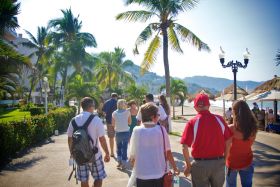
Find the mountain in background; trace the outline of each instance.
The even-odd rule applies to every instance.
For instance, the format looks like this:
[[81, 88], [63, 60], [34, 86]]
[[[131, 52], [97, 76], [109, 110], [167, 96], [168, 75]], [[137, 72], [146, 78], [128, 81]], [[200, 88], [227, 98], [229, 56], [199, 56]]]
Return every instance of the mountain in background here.
[[[232, 84], [233, 84], [233, 80], [226, 79], [222, 78], [211, 77], [205, 76], [195, 76], [191, 77], [187, 77], [183, 79], [182, 79], [185, 83], [186, 84], [188, 89], [188, 93], [193, 94], [203, 89], [204, 90], [208, 90], [213, 94], [215, 95], [222, 90]], [[159, 89], [161, 85], [165, 84], [165, 80], [164, 76], [160, 76], [153, 72], [147, 72], [143, 75], [140, 74], [140, 66], [134, 64], [130, 66], [125, 68], [125, 71], [131, 73], [135, 80], [137, 85], [142, 85], [147, 87], [150, 93], [157, 94], [159, 93]], [[239, 86], [250, 91], [262, 83], [263, 82], [245, 81], [237, 81], [238, 86]]]
[[[212, 77], [204, 76], [195, 76], [191, 77], [187, 77], [183, 79], [186, 83], [194, 83], [199, 85], [203, 87], [210, 87], [215, 89], [221, 91], [225, 88], [232, 84], [233, 84], [233, 80], [228, 80], [230, 79]], [[251, 91], [263, 82], [247, 81], [237, 81], [237, 85], [242, 88], [246, 90], [249, 92]]]

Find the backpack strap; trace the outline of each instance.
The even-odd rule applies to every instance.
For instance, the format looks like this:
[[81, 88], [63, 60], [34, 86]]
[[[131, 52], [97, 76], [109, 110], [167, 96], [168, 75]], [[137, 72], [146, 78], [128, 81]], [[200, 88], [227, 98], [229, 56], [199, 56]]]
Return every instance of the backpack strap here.
[[84, 128], [87, 132], [87, 129], [90, 123], [93, 119], [95, 116], [94, 114], [91, 114], [87, 120], [83, 125], [82, 128]]
[[90, 123], [93, 119], [95, 116], [94, 114], [91, 114], [85, 123], [84, 123], [82, 127], [79, 127], [76, 122], [74, 117], [73, 119], [72, 117], [71, 123], [73, 127], [74, 131], [73, 131], [74, 133], [77, 129], [82, 128], [84, 128], [87, 132], [87, 129]]
[[74, 132], [79, 128], [75, 120], [75, 118], [72, 118], [71, 123], [74, 130], [72, 131]]

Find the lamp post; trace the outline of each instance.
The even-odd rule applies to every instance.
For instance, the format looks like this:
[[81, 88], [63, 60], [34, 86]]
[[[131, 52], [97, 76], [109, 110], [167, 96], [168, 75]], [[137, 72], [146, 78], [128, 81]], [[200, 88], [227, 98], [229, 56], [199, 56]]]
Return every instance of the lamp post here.
[[237, 91], [236, 76], [239, 67], [245, 69], [247, 67], [249, 60], [250, 52], [249, 54], [248, 48], [246, 48], [246, 52], [244, 54], [244, 66], [241, 62], [237, 61], [234, 62], [233, 60], [228, 62], [227, 64], [223, 64], [225, 63], [225, 53], [221, 47], [220, 46], [221, 52], [219, 55], [220, 62], [223, 68], [231, 67], [232, 69], [232, 70], [234, 77], [234, 100], [237, 100]]
[[48, 114], [48, 105], [47, 98], [47, 94], [49, 90], [48, 79], [49, 78], [45, 77], [43, 79], [43, 86], [44, 90], [43, 90], [45, 93], [45, 113]]

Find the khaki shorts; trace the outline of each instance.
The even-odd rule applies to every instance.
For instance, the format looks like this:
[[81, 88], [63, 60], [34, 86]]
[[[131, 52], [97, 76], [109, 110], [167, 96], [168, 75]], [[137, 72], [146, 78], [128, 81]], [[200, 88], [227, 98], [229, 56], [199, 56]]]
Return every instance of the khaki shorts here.
[[114, 138], [115, 136], [115, 130], [113, 126], [111, 125], [113, 124], [108, 124], [107, 122], [106, 126], [107, 124], [107, 129], [108, 137], [110, 138]]

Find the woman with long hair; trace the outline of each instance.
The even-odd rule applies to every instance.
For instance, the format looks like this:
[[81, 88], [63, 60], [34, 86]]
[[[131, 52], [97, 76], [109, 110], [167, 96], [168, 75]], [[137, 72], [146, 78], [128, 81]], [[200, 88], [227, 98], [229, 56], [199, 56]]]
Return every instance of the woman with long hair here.
[[252, 182], [254, 170], [253, 163], [253, 158], [252, 145], [255, 140], [257, 132], [257, 120], [246, 102], [241, 100], [234, 103], [233, 106], [233, 123], [229, 126], [233, 133], [232, 145], [231, 146], [228, 154], [226, 160], [227, 171], [226, 180], [226, 187], [236, 187], [236, 182], [237, 174], [238, 172], [240, 176], [242, 187], [252, 187]]
[[162, 107], [164, 110], [167, 116], [166, 119], [163, 120], [159, 120], [159, 123], [163, 126], [164, 126], [167, 132], [169, 132], [169, 118], [171, 111], [170, 112], [170, 107], [167, 102], [166, 97], [164, 95], [160, 95], [159, 97], [159, 101], [160, 103], [159, 107]]
[[136, 100], [130, 100], [128, 103], [129, 108], [127, 109], [130, 111], [131, 117], [131, 124], [129, 126], [130, 135], [131, 137], [134, 128], [137, 124], [137, 118], [136, 118], [138, 111], [137, 105], [135, 101]]

